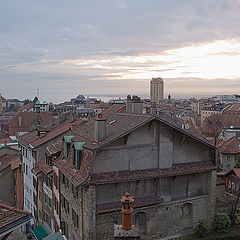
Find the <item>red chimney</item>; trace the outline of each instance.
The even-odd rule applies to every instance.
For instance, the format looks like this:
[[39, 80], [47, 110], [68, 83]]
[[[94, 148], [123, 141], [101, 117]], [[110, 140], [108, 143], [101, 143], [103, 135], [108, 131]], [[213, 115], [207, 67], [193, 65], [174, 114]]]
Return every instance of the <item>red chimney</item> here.
[[124, 197], [123, 195], [121, 199], [122, 207], [122, 229], [127, 230], [133, 229], [132, 228], [132, 222], [133, 204], [134, 200], [132, 196], [131, 198], [128, 192], [126, 192]]

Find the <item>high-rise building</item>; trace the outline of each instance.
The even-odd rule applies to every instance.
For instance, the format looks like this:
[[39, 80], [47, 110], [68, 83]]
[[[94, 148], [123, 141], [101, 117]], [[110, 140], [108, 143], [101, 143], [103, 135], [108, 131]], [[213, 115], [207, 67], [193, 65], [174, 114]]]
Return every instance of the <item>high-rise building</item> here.
[[150, 99], [152, 103], [160, 104], [158, 103], [163, 100], [164, 92], [164, 82], [162, 78], [152, 78], [150, 85]]

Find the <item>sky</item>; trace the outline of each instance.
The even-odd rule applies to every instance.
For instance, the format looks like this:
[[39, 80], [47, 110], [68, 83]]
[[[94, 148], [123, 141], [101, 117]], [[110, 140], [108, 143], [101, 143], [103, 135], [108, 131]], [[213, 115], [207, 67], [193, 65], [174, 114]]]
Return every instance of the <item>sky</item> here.
[[0, 92], [5, 98], [33, 99], [39, 88], [41, 101], [59, 102], [73, 98], [80, 94], [87, 96], [96, 96], [103, 99], [107, 97], [123, 97], [129, 94], [136, 94], [144, 98], [149, 98], [149, 84], [152, 77], [163, 77], [165, 85], [165, 97], [170, 93], [172, 97], [178, 98], [208, 96], [212, 95], [240, 93], [240, 0], [129, 0], [50, 0], [0, 0]]

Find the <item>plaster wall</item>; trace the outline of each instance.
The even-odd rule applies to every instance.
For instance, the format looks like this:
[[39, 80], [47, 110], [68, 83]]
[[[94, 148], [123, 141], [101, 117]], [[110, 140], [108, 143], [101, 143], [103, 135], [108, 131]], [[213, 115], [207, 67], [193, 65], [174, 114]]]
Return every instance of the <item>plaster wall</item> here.
[[162, 123], [156, 121], [152, 121], [139, 128], [134, 131], [110, 144], [104, 148], [97, 154], [93, 170], [94, 173], [117, 171], [129, 171], [149, 169], [160, 168], [160, 169], [171, 168], [173, 164], [204, 161], [210, 160], [210, 154], [211, 148], [194, 139], [187, 136]]

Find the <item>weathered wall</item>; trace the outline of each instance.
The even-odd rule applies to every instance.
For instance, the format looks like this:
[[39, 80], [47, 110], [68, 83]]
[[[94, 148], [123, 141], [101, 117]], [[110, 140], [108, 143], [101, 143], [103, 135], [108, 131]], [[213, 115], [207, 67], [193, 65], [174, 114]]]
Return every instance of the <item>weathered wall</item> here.
[[[96, 210], [96, 206], [95, 187], [91, 186], [87, 188], [83, 187], [84, 188], [78, 188], [78, 195], [74, 198], [72, 191], [72, 185], [70, 182], [68, 187], [66, 184], [61, 184], [61, 194], [66, 198], [69, 203], [69, 213], [63, 209], [61, 203], [61, 219], [65, 221], [68, 225], [68, 239], [73, 239], [73, 234], [78, 239], [91, 240], [95, 239], [96, 235], [96, 216], [95, 218]], [[74, 226], [72, 218], [72, 210], [73, 208], [79, 218], [79, 225]]]
[[174, 150], [173, 155], [173, 164], [180, 163], [194, 162], [203, 161], [209, 161], [210, 159], [210, 149], [207, 145], [202, 144], [195, 140], [178, 132], [176, 132], [174, 136], [174, 141], [173, 146]]
[[[178, 235], [185, 235], [193, 233], [193, 230], [197, 223], [202, 219], [206, 220], [209, 224], [213, 220], [215, 213], [216, 176], [216, 171], [214, 170], [207, 173], [194, 174], [182, 176], [158, 178], [157, 184], [158, 196], [163, 198], [164, 202], [158, 205], [134, 209], [134, 214], [133, 223], [139, 226], [140, 230], [149, 236], [164, 237]], [[112, 239], [113, 233], [113, 224], [121, 224], [121, 215], [119, 211], [115, 213], [103, 214], [97, 215], [97, 235], [97, 239]], [[104, 198], [104, 191], [107, 195], [112, 194], [116, 194], [116, 192], [106, 192], [108, 188], [113, 190], [115, 184], [110, 185], [106, 185], [106, 189], [101, 186], [97, 186], [96, 195], [97, 203], [103, 203], [100, 201], [110, 201], [110, 198]], [[124, 190], [130, 191], [132, 196], [132, 192], [133, 183], [128, 183], [129, 188]], [[122, 194], [119, 193], [118, 198], [119, 200]], [[153, 191], [148, 190], [152, 193]]]
[[148, 180], [143, 180], [113, 184], [96, 185], [96, 198], [97, 204], [100, 204], [109, 202], [120, 201], [121, 196], [126, 192], [128, 192], [136, 198], [144, 197], [149, 196], [153, 196], [157, 194], [157, 188], [155, 183], [155, 179], [152, 179]]
[[[194, 198], [186, 200], [182, 200], [154, 206], [135, 209], [134, 210], [133, 224], [139, 226], [140, 230], [150, 238], [155, 236], [157, 238], [178, 235], [185, 235], [193, 233], [193, 229], [196, 225], [200, 219], [206, 219], [209, 223], [208, 214], [208, 198], [204, 196], [200, 198]], [[97, 215], [97, 236], [96, 240], [108, 240], [112, 239], [113, 235], [113, 224], [121, 224], [121, 212], [116, 212], [118, 213], [113, 213]]]
[[1, 171], [0, 172], [0, 200], [4, 201], [8, 203], [13, 206], [17, 205], [14, 197], [15, 192], [14, 179], [14, 174], [11, 170], [10, 166], [9, 166]]
[[96, 200], [97, 204], [101, 204], [105, 203], [118, 201], [125, 192], [129, 192], [136, 198], [156, 196], [157, 195], [162, 198], [165, 202], [173, 200], [177, 200], [189, 197], [193, 197], [197, 196], [206, 195], [208, 192], [208, 173], [200, 173], [198, 174], [185, 175], [173, 177], [163, 177], [163, 178], [134, 181], [129, 182], [98, 185], [96, 187]]
[[128, 171], [148, 169], [158, 168], [162, 169], [167, 168], [171, 168], [173, 164], [193, 162], [206, 161], [210, 160], [210, 148], [196, 140], [185, 135], [162, 123], [156, 121], [152, 121], [130, 133], [130, 134], [110, 144], [99, 152], [96, 158], [94, 169], [94, 173], [114, 171]]

